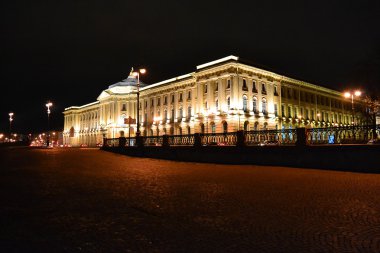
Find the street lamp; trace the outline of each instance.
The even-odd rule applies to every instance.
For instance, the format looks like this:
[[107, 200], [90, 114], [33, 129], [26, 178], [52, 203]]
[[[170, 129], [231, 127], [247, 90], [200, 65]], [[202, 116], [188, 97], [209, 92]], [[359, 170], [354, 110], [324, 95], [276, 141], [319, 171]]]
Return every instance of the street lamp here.
[[139, 69], [139, 71], [133, 72], [133, 76], [137, 77], [137, 124], [136, 139], [137, 142], [137, 139], [140, 135], [140, 116], [139, 118], [140, 112], [140, 103], [139, 101], [140, 93], [139, 89], [140, 85], [140, 77], [139, 79], [140, 73], [143, 74], [147, 73], [146, 72], [146, 69]]
[[350, 98], [351, 96], [352, 110], [352, 118], [353, 122], [351, 123], [355, 124], [355, 119], [354, 102], [354, 96], [356, 97], [360, 97], [362, 93], [361, 91], [357, 90], [353, 92], [348, 91], [350, 92], [345, 92], [344, 95], [345, 98]]
[[49, 147], [49, 140], [50, 134], [49, 132], [50, 124], [49, 120], [51, 111], [50, 110], [50, 106], [51, 108], [53, 104], [50, 102], [49, 101], [46, 105], [47, 109], [47, 121], [48, 125], [46, 126], [48, 126], [47, 133], [47, 139], [46, 137], [47, 143], [47, 147]]
[[15, 113], [11, 112], [9, 114], [9, 134], [10, 138], [9, 139], [11, 138], [11, 134], [12, 130], [11, 131], [12, 127], [12, 123], [14, 114]]

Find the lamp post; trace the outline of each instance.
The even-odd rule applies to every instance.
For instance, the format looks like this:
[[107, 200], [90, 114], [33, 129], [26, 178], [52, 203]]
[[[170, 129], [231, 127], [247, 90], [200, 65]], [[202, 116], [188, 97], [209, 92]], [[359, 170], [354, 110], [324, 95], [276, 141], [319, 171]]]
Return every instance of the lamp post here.
[[51, 111], [50, 112], [50, 108], [53, 104], [50, 102], [49, 101], [46, 105], [47, 109], [47, 124], [48, 122], [47, 127], [47, 139], [46, 137], [47, 143], [47, 147], [49, 147], [49, 143], [50, 131], [49, 133], [50, 124], [49, 120]]
[[139, 79], [140, 73], [143, 74], [147, 73], [146, 72], [146, 69], [139, 69], [139, 71], [133, 72], [133, 76], [137, 77], [137, 126], [136, 137], [139, 137], [140, 135], [140, 116], [139, 118], [140, 110], [140, 103], [139, 101], [140, 93], [139, 89], [140, 85], [140, 77]]
[[14, 114], [15, 113], [11, 112], [9, 114], [9, 141], [11, 139], [12, 125], [13, 118]]
[[350, 98], [351, 96], [352, 112], [352, 121], [353, 119], [352, 123], [354, 126], [355, 122], [355, 118], [354, 103], [354, 96], [356, 97], [360, 97], [362, 92], [358, 90], [357, 90], [353, 92], [350, 92], [352, 91], [346, 92], [344, 93], [344, 97], [346, 98]]

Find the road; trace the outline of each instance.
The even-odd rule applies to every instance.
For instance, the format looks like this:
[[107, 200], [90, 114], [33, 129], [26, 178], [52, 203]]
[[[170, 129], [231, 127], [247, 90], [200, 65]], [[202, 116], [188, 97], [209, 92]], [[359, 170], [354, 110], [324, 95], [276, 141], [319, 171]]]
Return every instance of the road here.
[[0, 150], [0, 251], [5, 252], [380, 252], [380, 174], [366, 174], [320, 170], [257, 166], [240, 166], [178, 162], [141, 158], [133, 158], [94, 149], [49, 149], [9, 148]]

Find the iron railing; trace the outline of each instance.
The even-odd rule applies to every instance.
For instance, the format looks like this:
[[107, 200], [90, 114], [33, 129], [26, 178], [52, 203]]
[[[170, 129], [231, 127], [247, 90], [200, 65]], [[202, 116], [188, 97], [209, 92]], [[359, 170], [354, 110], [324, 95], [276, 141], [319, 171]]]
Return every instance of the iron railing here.
[[168, 136], [169, 145], [172, 146], [193, 146], [195, 138], [193, 134], [188, 134], [190, 135], [176, 135]]
[[245, 136], [245, 144], [248, 145], [272, 144], [281, 145], [295, 145], [295, 144], [297, 140], [297, 134], [296, 129], [283, 129], [281, 130], [266, 130], [250, 131], [246, 131], [244, 132]]
[[232, 146], [237, 144], [237, 132], [230, 132], [228, 133], [213, 133], [201, 134], [201, 141], [202, 145], [207, 146], [217, 145], [222, 146]]
[[108, 138], [110, 139], [106, 139], [106, 146], [115, 147], [119, 146], [119, 138]]
[[162, 146], [163, 140], [163, 136], [144, 136], [143, 139], [143, 144], [146, 146]]
[[[189, 146], [198, 145], [196, 142], [204, 146], [234, 146], [243, 144], [248, 146], [259, 145], [295, 145], [298, 138], [297, 133], [298, 129], [283, 129], [279, 130], [269, 130], [247, 131], [242, 132], [240, 136], [239, 132], [219, 133], [195, 134], [183, 135], [167, 135], [164, 144], [164, 136], [147, 136], [141, 137], [144, 146], [160, 146], [164, 145], [175, 146]], [[345, 127], [308, 128], [298, 134], [302, 134], [301, 140], [306, 140], [306, 144], [310, 145], [333, 144], [363, 144], [374, 138], [373, 130], [373, 126], [347, 126]], [[105, 139], [105, 145], [112, 147], [123, 145], [118, 138]], [[125, 138], [125, 146], [136, 146], [136, 137]], [[377, 135], [380, 136], [380, 125], [376, 125], [376, 129]]]
[[[374, 137], [372, 129], [374, 127], [366, 125], [367, 126], [356, 126], [338, 127], [318, 128], [314, 128], [306, 129], [306, 135], [308, 145], [329, 144], [364, 144]], [[379, 135], [380, 129], [380, 125], [376, 125], [376, 131]]]
[[134, 137], [129, 137], [131, 138], [127, 137], [126, 140], [125, 146], [127, 147], [131, 146], [135, 146], [136, 142], [136, 138]]

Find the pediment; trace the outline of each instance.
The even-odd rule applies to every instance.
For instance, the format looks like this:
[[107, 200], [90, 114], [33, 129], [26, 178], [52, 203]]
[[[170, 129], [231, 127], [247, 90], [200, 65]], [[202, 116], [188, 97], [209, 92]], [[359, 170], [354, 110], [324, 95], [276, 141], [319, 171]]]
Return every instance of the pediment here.
[[102, 93], [98, 96], [97, 100], [102, 100], [107, 98], [111, 95], [106, 91], [102, 91]]

